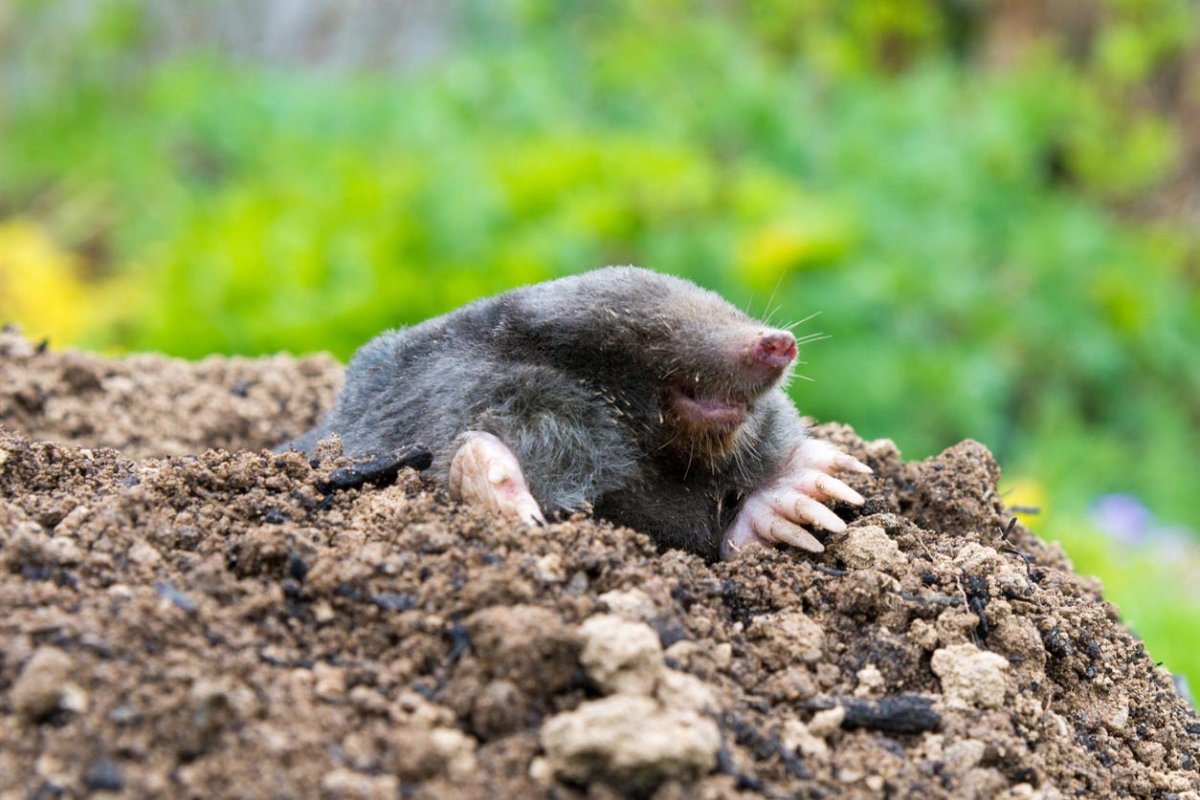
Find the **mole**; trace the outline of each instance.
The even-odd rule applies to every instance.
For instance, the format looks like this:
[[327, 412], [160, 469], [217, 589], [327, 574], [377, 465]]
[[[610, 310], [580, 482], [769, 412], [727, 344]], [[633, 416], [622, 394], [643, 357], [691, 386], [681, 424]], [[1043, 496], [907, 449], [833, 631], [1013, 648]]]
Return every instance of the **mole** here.
[[870, 467], [812, 435], [783, 388], [797, 359], [798, 343], [792, 332], [755, 320], [715, 293], [683, 279], [635, 267], [610, 267], [518, 288], [409, 327], [382, 333], [352, 357], [337, 404], [314, 429], [277, 449], [312, 453], [318, 442], [336, 433], [347, 456], [377, 459], [418, 443], [432, 450], [431, 476], [458, 499], [531, 524], [545, 524], [546, 515], [582, 511], [650, 535], [660, 548], [680, 548], [713, 560], [732, 557], [748, 545], [781, 543], [819, 554], [824, 547], [812, 531], [840, 532], [847, 526], [826, 504], [834, 500], [860, 506], [865, 499], [833, 473], [871, 473]]

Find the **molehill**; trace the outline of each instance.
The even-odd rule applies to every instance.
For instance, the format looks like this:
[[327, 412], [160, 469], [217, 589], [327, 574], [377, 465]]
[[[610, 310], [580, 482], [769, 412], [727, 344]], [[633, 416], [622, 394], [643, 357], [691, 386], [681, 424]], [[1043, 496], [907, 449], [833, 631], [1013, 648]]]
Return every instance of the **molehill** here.
[[331, 358], [209, 359], [193, 364], [146, 355], [117, 360], [40, 348], [8, 330], [0, 342], [0, 798], [110, 796], [149, 797], [838, 797], [989, 798], [1126, 797], [1200, 800], [1200, 723], [1092, 582], [1075, 576], [1062, 553], [1013, 523], [996, 490], [998, 468], [984, 446], [966, 441], [925, 462], [904, 462], [890, 441], [864, 442], [845, 426], [827, 425], [819, 431], [877, 470], [854, 484], [870, 500], [864, 508], [835, 507], [850, 524], [819, 557], [773, 550], [714, 565], [682, 552], [657, 553], [645, 535], [577, 518], [529, 529], [450, 504], [410, 469], [382, 463], [358, 471], [329, 447], [314, 464], [297, 454], [271, 455], [263, 449], [306, 430], [333, 401], [342, 370]]

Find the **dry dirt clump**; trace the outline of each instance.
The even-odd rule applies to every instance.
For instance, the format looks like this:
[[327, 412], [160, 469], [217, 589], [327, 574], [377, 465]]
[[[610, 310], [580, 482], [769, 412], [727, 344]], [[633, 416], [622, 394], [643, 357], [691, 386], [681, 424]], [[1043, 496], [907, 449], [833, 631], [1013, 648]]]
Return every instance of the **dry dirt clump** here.
[[968, 441], [920, 464], [903, 462], [889, 442], [864, 442], [843, 426], [820, 430], [877, 470], [854, 484], [870, 500], [863, 509], [835, 508], [850, 525], [818, 558], [782, 549], [715, 565], [681, 552], [657, 553], [646, 536], [580, 518], [528, 529], [453, 505], [408, 468], [368, 484], [336, 478], [348, 464], [331, 451], [317, 462], [257, 449], [305, 429], [332, 400], [340, 372], [329, 359], [208, 360], [196, 365], [149, 356], [119, 361], [43, 351], [8, 332], [0, 344], [0, 798], [105, 796], [350, 798], [657, 797], [1166, 798], [1200, 800], [1200, 723], [1090, 581], [1075, 577], [1062, 554], [1015, 525], [994, 490], [999, 469], [984, 447]]

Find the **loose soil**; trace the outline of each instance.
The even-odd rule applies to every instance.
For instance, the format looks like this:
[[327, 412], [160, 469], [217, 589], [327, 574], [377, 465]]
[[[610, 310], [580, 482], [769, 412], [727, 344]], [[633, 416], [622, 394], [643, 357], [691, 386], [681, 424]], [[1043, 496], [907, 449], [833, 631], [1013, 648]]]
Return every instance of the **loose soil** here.
[[818, 429], [877, 471], [853, 483], [869, 500], [864, 508], [835, 508], [851, 525], [818, 556], [759, 549], [732, 563], [710, 564], [682, 552], [658, 553], [645, 535], [580, 518], [528, 529], [455, 505], [411, 469], [356, 488], [331, 488], [331, 475], [347, 464], [331, 445], [317, 462], [262, 450], [308, 428], [333, 400], [342, 370], [331, 358], [210, 359], [194, 364], [145, 355], [119, 360], [40, 349], [9, 330], [0, 343], [0, 798], [109, 796], [395, 798], [622, 797], [1200, 798], [1200, 723], [1094, 583], [1074, 575], [1064, 555], [1012, 521], [995, 489], [999, 468], [985, 448], [968, 440], [924, 462], [904, 462], [889, 441], [865, 442], [843, 425]]

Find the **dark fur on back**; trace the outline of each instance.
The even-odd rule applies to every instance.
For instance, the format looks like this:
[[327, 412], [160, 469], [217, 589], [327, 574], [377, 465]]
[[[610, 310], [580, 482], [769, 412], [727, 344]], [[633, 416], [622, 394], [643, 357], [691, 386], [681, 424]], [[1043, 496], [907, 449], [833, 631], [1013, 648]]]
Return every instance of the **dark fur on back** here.
[[[613, 267], [509, 291], [407, 329], [387, 332], [361, 348], [350, 363], [340, 400], [318, 427], [285, 446], [308, 452], [325, 436], [338, 433], [348, 456], [388, 455], [407, 445], [422, 444], [434, 451], [433, 476], [444, 479], [462, 433], [473, 430], [493, 433], [512, 449], [522, 465], [532, 492], [545, 512], [593, 508], [597, 516], [647, 532], [663, 547], [678, 547], [716, 559], [721, 537], [744, 495], [769, 479], [805, 431], [793, 406], [778, 386], [760, 384], [739, 370], [731, 343], [736, 332], [760, 325], [720, 297], [683, 280], [632, 267]], [[718, 435], [693, 430], [670, 413], [665, 394], [676, 386], [701, 387], [705, 393], [747, 401], [749, 417], [737, 432]]]

